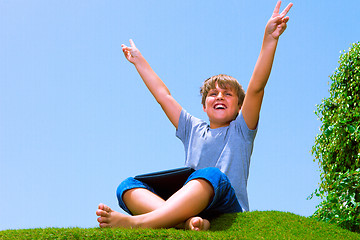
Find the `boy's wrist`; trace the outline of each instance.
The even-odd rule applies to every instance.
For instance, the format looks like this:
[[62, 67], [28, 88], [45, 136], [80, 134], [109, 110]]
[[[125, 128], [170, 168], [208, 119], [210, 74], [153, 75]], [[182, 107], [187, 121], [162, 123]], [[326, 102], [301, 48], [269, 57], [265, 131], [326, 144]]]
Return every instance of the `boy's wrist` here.
[[136, 65], [143, 65], [141, 64], [147, 61], [145, 59], [140, 52], [135, 56], [134, 56], [133, 60], [133, 64]]
[[144, 57], [140, 54], [134, 58], [133, 64], [138, 71], [140, 71], [151, 68], [149, 64]]
[[279, 38], [275, 38], [270, 34], [266, 33], [264, 34], [263, 43], [264, 45], [275, 46], [277, 45]]

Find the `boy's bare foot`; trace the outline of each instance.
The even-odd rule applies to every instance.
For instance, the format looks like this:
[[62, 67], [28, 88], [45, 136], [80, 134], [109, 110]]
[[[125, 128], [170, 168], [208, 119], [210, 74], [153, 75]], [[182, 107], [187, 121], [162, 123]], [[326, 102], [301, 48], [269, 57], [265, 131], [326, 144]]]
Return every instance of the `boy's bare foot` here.
[[189, 218], [185, 223], [185, 229], [199, 231], [204, 231], [209, 229], [210, 227], [210, 222], [206, 219], [204, 219], [200, 217], [191, 217], [193, 218]]
[[[142, 220], [137, 217], [129, 216], [112, 210], [111, 208], [106, 205], [101, 203], [98, 207], [98, 210], [96, 211], [96, 215], [99, 216], [97, 220], [101, 228], [115, 228], [119, 227], [126, 228], [132, 228], [141, 227], [140, 221]], [[190, 217], [185, 223], [178, 225], [179, 227], [190, 230], [201, 231], [208, 230], [210, 227], [210, 222], [207, 220], [200, 217]]]
[[113, 228], [117, 227], [130, 228], [134, 227], [136, 224], [133, 222], [131, 217], [112, 210], [112, 209], [104, 204], [100, 203], [98, 207], [98, 210], [96, 211], [96, 215], [100, 217], [96, 220], [98, 220], [100, 228], [109, 228], [109, 227]]

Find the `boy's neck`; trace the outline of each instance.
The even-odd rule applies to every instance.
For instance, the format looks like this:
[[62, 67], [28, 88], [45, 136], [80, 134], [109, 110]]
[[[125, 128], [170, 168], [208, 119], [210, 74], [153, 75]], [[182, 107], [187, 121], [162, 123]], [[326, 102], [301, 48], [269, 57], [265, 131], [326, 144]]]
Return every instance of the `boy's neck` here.
[[230, 125], [230, 123], [219, 124], [213, 123], [210, 122], [210, 129], [218, 129], [216, 128], [226, 127]]

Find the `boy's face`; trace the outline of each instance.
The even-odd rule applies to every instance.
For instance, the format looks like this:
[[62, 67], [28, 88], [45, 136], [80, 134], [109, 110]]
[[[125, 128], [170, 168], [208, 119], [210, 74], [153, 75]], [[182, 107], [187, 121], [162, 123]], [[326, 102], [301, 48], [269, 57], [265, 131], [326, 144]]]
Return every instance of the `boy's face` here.
[[238, 103], [238, 97], [236, 93], [233, 89], [229, 87], [225, 89], [220, 88], [216, 82], [215, 88], [210, 90], [207, 95], [205, 102], [204, 110], [207, 114], [209, 118], [211, 128], [216, 128], [228, 126], [232, 120], [234, 120], [241, 108]]

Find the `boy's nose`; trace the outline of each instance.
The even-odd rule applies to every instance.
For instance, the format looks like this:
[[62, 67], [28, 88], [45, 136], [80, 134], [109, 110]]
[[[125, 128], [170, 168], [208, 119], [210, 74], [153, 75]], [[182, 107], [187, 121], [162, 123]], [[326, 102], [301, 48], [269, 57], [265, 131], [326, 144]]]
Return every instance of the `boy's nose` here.
[[217, 99], [223, 99], [223, 95], [220, 91], [217, 96]]

